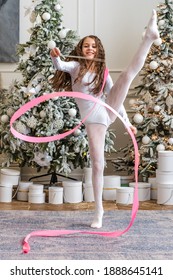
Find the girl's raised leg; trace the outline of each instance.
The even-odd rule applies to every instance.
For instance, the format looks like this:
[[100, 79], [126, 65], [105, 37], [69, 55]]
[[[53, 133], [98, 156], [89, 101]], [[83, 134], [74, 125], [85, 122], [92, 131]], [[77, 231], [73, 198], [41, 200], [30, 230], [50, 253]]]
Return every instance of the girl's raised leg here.
[[[153, 10], [152, 15], [150, 19], [141, 43], [137, 51], [128, 67], [122, 72], [117, 80], [113, 86], [107, 98], [107, 104], [109, 105], [117, 111], [118, 111], [120, 107], [123, 103], [128, 93], [131, 84], [133, 80], [142, 68], [145, 62], [147, 56], [151, 47], [151, 46], [155, 40], [159, 38], [159, 34], [157, 24], [157, 15], [155, 10]], [[116, 118], [116, 116], [111, 112], [109, 112], [110, 117], [113, 122]]]

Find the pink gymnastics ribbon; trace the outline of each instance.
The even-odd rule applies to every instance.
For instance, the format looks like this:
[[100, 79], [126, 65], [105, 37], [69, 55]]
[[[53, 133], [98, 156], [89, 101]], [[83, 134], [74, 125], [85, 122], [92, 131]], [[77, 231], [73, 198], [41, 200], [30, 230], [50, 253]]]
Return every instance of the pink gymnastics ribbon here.
[[23, 243], [23, 253], [28, 253], [30, 250], [30, 246], [28, 241], [30, 237], [35, 236], [42, 236], [49, 237], [66, 235], [77, 234], [87, 234], [98, 235], [106, 237], [112, 237], [112, 238], [120, 236], [127, 232], [133, 224], [138, 210], [139, 205], [138, 196], [138, 169], [139, 161], [138, 150], [138, 146], [134, 135], [130, 128], [118, 113], [110, 106], [99, 99], [94, 97], [93, 96], [78, 92], [53, 92], [53, 93], [43, 96], [34, 99], [22, 106], [19, 110], [15, 112], [10, 121], [11, 131], [15, 137], [19, 138], [25, 141], [32, 142], [47, 142], [52, 141], [59, 140], [71, 134], [85, 121], [92, 110], [89, 113], [81, 122], [81, 123], [71, 130], [67, 132], [60, 134], [52, 136], [46, 137], [35, 137], [24, 135], [18, 132], [13, 128], [13, 124], [15, 120], [16, 120], [23, 114], [28, 110], [42, 102], [55, 97], [59, 96], [74, 97], [92, 101], [95, 103], [94, 107], [98, 103], [113, 112], [123, 123], [127, 130], [130, 135], [133, 142], [135, 153], [135, 162], [134, 166], [135, 178], [135, 184], [133, 202], [131, 215], [131, 219], [127, 227], [123, 230], [115, 231], [111, 232], [97, 231], [71, 230], [46, 230], [34, 231], [29, 234], [24, 238]]
[[[71, 134], [81, 126], [93, 111], [97, 103], [94, 99], [95, 104], [84, 118], [77, 126], [70, 130], [64, 133], [52, 136], [44, 137], [35, 137], [24, 135], [16, 131], [12, 126], [15, 121], [27, 111], [33, 107], [45, 101], [58, 96], [77, 97], [79, 96], [80, 99], [81, 93], [77, 93], [77, 96], [75, 96], [76, 92], [64, 92], [58, 93], [54, 92], [56, 93], [48, 94], [49, 95], [39, 97], [32, 100], [24, 105], [13, 114], [10, 121], [10, 128], [13, 135], [22, 140], [29, 142], [38, 143], [49, 142], [59, 140], [66, 137]], [[107, 77], [109, 72], [108, 68], [105, 68], [103, 80], [103, 83], [100, 92], [97, 97], [97, 98], [101, 95], [104, 88]]]

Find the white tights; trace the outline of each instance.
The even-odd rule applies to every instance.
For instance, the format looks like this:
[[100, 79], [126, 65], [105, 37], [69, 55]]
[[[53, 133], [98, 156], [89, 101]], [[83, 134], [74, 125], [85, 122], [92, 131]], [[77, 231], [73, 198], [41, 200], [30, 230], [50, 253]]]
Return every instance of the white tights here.
[[[157, 15], [154, 9], [148, 24], [145, 34], [139, 47], [135, 55], [126, 70], [122, 72], [117, 80], [113, 86], [107, 98], [107, 102], [114, 110], [118, 111], [120, 107], [123, 103], [127, 95], [130, 86], [132, 82], [135, 77], [139, 72], [143, 66], [151, 46], [156, 39], [159, 38], [159, 34], [157, 26]], [[102, 227], [103, 208], [102, 201], [103, 180], [104, 164], [104, 154], [105, 136], [107, 128], [101, 124], [86, 124], [86, 128], [89, 142], [89, 146], [90, 156], [92, 164], [92, 181], [94, 193], [95, 203], [95, 212], [93, 221], [90, 227], [98, 228]], [[112, 112], [109, 112], [110, 117], [113, 122], [117, 118]]]

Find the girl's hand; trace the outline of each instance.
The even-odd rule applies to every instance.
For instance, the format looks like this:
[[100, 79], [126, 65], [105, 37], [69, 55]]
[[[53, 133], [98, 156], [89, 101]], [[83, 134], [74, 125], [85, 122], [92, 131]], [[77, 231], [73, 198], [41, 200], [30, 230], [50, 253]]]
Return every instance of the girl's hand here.
[[130, 128], [133, 133], [133, 134], [137, 134], [137, 128], [135, 126], [131, 125]]
[[60, 55], [61, 54], [59, 49], [58, 48], [54, 48], [50, 51], [50, 55], [53, 57], [59, 57]]

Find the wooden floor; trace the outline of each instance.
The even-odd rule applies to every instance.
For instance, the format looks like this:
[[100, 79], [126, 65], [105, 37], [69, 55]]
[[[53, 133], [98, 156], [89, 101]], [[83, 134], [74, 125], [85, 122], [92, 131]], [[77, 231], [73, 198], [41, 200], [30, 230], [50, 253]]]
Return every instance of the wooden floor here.
[[[12, 202], [8, 203], [4, 203], [0, 202], [0, 210], [28, 210], [33, 211], [31, 210], [38, 211], [72, 211], [79, 210], [83, 211], [92, 210], [94, 209], [94, 203], [92, 202], [71, 203], [65, 203], [57, 205], [49, 204], [50, 203], [38, 204], [33, 204], [31, 203], [14, 200]], [[173, 210], [173, 205], [159, 205], [156, 200], [149, 200], [151, 201], [147, 201], [139, 202], [139, 210]], [[117, 205], [115, 201], [103, 201], [104, 209], [107, 210], [130, 210], [132, 209], [132, 205], [122, 205], [118, 204]]]

